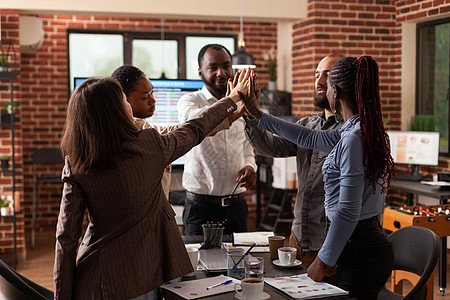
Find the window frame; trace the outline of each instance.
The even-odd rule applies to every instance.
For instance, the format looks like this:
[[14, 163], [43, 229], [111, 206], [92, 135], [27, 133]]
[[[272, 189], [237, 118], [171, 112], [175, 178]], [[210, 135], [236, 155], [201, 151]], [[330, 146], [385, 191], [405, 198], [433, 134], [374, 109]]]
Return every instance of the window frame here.
[[[69, 49], [70, 50], [69, 38], [70, 34], [76, 33], [77, 34], [119, 34], [123, 35], [123, 50], [124, 56], [123, 58], [124, 64], [132, 64], [132, 43], [134, 39], [157, 40], [161, 40], [162, 31], [141, 31], [119, 30], [97, 29], [90, 29], [68, 28], [66, 32], [67, 38], [67, 63], [68, 75], [67, 82], [69, 97], [70, 95], [70, 79], [71, 77]], [[237, 49], [237, 44], [238, 38], [237, 34], [232, 34], [208, 32], [195, 32], [193, 33], [164, 31], [164, 40], [177, 40], [178, 44], [178, 79], [186, 80], [186, 37], [229, 37], [234, 39], [235, 49]]]

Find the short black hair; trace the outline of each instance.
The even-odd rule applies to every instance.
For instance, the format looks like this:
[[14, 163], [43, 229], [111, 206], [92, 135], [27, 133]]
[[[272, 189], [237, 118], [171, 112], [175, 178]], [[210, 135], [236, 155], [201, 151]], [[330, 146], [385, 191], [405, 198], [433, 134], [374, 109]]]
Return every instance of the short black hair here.
[[123, 90], [124, 94], [128, 97], [130, 92], [133, 91], [134, 88], [137, 83], [141, 78], [145, 78], [146, 76], [140, 69], [134, 66], [130, 65], [123, 65], [115, 70], [112, 74], [111, 77], [119, 82]]
[[230, 52], [227, 48], [222, 45], [218, 44], [208, 44], [201, 48], [201, 49], [198, 55], [198, 65], [200, 69], [201, 67], [201, 62], [203, 58], [206, 51], [210, 48], [211, 48], [218, 51], [221, 50], [225, 50], [229, 55], [231, 59], [232, 57], [232, 56]]

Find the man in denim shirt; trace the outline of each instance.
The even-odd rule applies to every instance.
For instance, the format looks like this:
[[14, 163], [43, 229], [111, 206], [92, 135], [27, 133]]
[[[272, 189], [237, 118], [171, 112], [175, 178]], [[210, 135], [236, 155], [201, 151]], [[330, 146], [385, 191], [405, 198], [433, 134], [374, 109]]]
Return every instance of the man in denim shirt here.
[[[297, 156], [298, 191], [294, 211], [294, 219], [291, 230], [290, 246], [297, 248], [297, 258], [308, 266], [313, 262], [325, 239], [327, 227], [324, 209], [324, 186], [322, 172], [322, 163], [328, 153], [302, 148], [291, 142], [258, 127], [258, 120], [245, 116], [246, 124], [245, 131], [249, 141], [259, 155], [277, 157]], [[323, 130], [332, 130], [340, 128], [343, 124], [341, 116], [332, 114], [326, 95], [328, 74], [337, 61], [345, 56], [333, 54], [323, 58], [318, 65], [315, 74], [314, 105], [324, 111], [301, 119], [297, 123], [312, 129]], [[333, 269], [326, 273], [334, 274]]]

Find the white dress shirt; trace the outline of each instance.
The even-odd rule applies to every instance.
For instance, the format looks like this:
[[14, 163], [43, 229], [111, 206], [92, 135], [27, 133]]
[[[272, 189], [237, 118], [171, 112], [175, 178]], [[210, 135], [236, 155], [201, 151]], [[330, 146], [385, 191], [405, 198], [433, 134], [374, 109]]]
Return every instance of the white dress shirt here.
[[[183, 187], [188, 191], [194, 193], [207, 195], [222, 196], [231, 194], [240, 170], [247, 166], [252, 167], [256, 172], [256, 166], [254, 152], [244, 133], [245, 123], [242, 117], [233, 123], [229, 129], [220, 131], [214, 136], [205, 138], [202, 143], [196, 146], [188, 152], [183, 174]], [[208, 90], [205, 86], [202, 90], [184, 95], [179, 100], [177, 105], [179, 122], [182, 123], [195, 117], [209, 106], [218, 101]], [[246, 189], [243, 187], [237, 187], [236, 194], [244, 192]]]

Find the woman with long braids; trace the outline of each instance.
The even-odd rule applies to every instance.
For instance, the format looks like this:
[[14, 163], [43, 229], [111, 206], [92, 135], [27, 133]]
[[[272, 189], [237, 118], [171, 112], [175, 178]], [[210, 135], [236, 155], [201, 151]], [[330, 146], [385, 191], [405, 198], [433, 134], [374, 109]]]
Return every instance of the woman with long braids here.
[[319, 131], [300, 126], [263, 113], [258, 109], [254, 81], [251, 80], [249, 96], [241, 95], [245, 102], [248, 112], [253, 116], [260, 119], [259, 126], [292, 141], [303, 147], [316, 149], [329, 153], [324, 162], [322, 170], [324, 179], [326, 217], [330, 220], [330, 227], [324, 243], [315, 260], [307, 270], [309, 276], [316, 281], [322, 280], [325, 273], [325, 266], [336, 266], [336, 285], [349, 291], [350, 296], [360, 299], [376, 299], [378, 292], [390, 276], [394, 258], [392, 244], [383, 230], [378, 217], [382, 213], [385, 193], [393, 174], [393, 160], [390, 154], [388, 137], [383, 126], [379, 90], [378, 68], [376, 63], [370, 56], [363, 56], [358, 58], [348, 57], [341, 59], [330, 71], [327, 94], [331, 110], [340, 112], [345, 122], [341, 129], [334, 131]]

